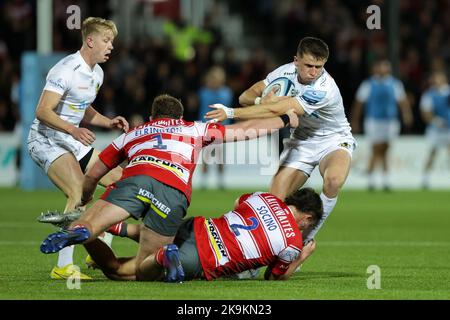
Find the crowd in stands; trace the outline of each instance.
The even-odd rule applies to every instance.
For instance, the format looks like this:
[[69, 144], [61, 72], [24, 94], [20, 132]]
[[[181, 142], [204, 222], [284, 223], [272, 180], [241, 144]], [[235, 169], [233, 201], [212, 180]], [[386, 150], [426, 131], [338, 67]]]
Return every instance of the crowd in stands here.
[[[250, 30], [255, 33], [245, 35], [259, 40], [259, 46], [249, 48], [248, 58], [242, 59], [236, 54], [237, 48], [225, 42], [211, 15], [207, 15], [202, 29], [209, 35], [201, 41], [193, 41], [194, 54], [186, 59], [181, 59], [176, 55], [169, 34], [162, 38], [138, 37], [126, 46], [121, 42], [120, 33], [110, 60], [102, 66], [105, 72], [105, 80], [95, 105], [102, 112], [111, 116], [119, 114], [129, 118], [139, 116], [147, 119], [150, 103], [156, 94], [166, 92], [182, 99], [185, 106], [185, 119], [198, 120], [199, 91], [204, 82], [204, 76], [211, 67], [219, 65], [225, 70], [226, 84], [233, 92], [233, 106], [238, 106], [237, 99], [241, 92], [255, 82], [264, 78], [268, 72], [278, 65], [291, 61], [300, 38], [307, 35], [317, 36], [325, 40], [330, 48], [330, 58], [326, 68], [335, 79], [340, 88], [348, 113], [352, 104], [357, 87], [369, 73], [371, 63], [376, 59], [388, 55], [388, 29], [386, 25], [387, 0], [370, 1], [354, 0], [345, 1], [331, 0], [249, 0], [243, 1], [231, 0], [226, 2], [230, 10], [241, 14], [244, 22], [245, 33]], [[442, 0], [432, 1], [404, 0], [400, 2], [399, 46], [400, 50], [398, 76], [404, 84], [414, 111], [415, 123], [411, 133], [423, 133], [423, 126], [418, 107], [420, 95], [426, 89], [428, 75], [435, 70], [446, 70], [450, 57], [450, 2]], [[30, 0], [0, 0], [0, 131], [12, 131], [20, 119], [18, 108], [20, 93], [20, 57], [24, 51], [36, 49], [36, 3]], [[54, 51], [74, 52], [81, 46], [79, 30], [67, 30], [65, 23], [66, 16], [65, 7], [77, 1], [54, 0]], [[107, 0], [101, 1], [83, 1], [83, 16], [102, 16], [108, 19], [111, 14]], [[367, 7], [372, 4], [380, 5], [382, 15], [382, 29], [370, 30], [366, 28]], [[179, 21], [172, 21], [179, 27], [183, 24]], [[243, 38], [242, 47], [246, 43]]]

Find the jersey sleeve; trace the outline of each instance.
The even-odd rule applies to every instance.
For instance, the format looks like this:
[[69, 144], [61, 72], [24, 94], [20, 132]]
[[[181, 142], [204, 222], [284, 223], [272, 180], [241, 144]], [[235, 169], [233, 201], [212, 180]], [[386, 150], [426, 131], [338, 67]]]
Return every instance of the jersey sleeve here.
[[225, 135], [225, 126], [222, 125], [218, 123], [207, 123], [205, 127], [205, 132], [203, 138], [203, 147], [204, 147], [212, 143], [222, 143], [224, 139]]
[[421, 111], [429, 112], [433, 111], [433, 105], [431, 95], [427, 93], [426, 93], [422, 95], [419, 106]]
[[356, 94], [356, 100], [361, 103], [365, 103], [368, 99], [370, 94], [371, 86], [370, 88], [370, 83], [366, 80], [367, 81], [363, 81], [358, 88]]
[[58, 66], [56, 66], [51, 69], [47, 75], [46, 82], [45, 87], [44, 85], [44, 90], [51, 91], [62, 95], [70, 89], [71, 79], [73, 73], [70, 68], [66, 68]]
[[300, 257], [301, 249], [290, 245], [281, 251], [278, 255], [278, 257], [269, 267], [271, 271], [274, 275], [279, 276], [285, 274], [289, 268], [289, 265]]
[[396, 101], [398, 102], [405, 99], [406, 97], [406, 95], [404, 87], [401, 81], [400, 80], [396, 80], [394, 84], [394, 89]]
[[125, 133], [115, 139], [110, 145], [109, 145], [99, 154], [99, 158], [109, 169], [113, 169], [121, 163], [126, 159], [126, 154], [124, 150]]

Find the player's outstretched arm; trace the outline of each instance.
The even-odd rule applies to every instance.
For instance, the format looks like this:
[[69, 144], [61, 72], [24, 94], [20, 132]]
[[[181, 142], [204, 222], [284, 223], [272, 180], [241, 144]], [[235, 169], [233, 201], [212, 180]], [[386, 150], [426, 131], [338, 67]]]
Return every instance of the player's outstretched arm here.
[[255, 105], [244, 108], [229, 108], [220, 104], [216, 104], [211, 106], [214, 110], [208, 112], [204, 117], [208, 119], [214, 119], [218, 121], [222, 121], [228, 118], [232, 118], [245, 120], [246, 119], [269, 118], [279, 116], [285, 114], [288, 110], [293, 109], [296, 114], [300, 116], [304, 114], [304, 110], [300, 103], [294, 98], [289, 98], [270, 104]]
[[44, 90], [40, 98], [36, 112], [36, 118], [43, 123], [48, 126], [56, 130], [70, 134], [73, 138], [79, 141], [85, 145], [90, 145], [95, 141], [95, 137], [94, 133], [89, 130], [85, 128], [81, 128], [77, 127], [70, 123], [65, 121], [58, 116], [54, 111], [59, 103], [62, 96], [55, 92]]
[[225, 133], [224, 142], [230, 142], [241, 141], [255, 138], [266, 135], [271, 131], [280, 129], [289, 126], [294, 127], [298, 126], [298, 117], [293, 110], [288, 110], [286, 115], [267, 119], [256, 119], [239, 122], [234, 124], [225, 126]]
[[126, 133], [129, 129], [129, 125], [126, 119], [120, 116], [116, 116], [115, 118], [111, 119], [107, 117], [102, 115], [91, 106], [89, 106], [86, 110], [83, 121], [92, 125], [106, 128], [111, 129], [117, 128], [122, 130]]

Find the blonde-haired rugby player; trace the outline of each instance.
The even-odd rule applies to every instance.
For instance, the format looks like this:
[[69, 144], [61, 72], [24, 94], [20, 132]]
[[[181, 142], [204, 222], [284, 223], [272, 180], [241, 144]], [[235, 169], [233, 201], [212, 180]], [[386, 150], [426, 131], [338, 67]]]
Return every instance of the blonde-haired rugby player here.
[[[36, 117], [30, 129], [27, 146], [30, 156], [45, 172], [49, 178], [67, 197], [65, 212], [72, 211], [81, 200], [82, 186], [85, 171], [96, 161], [99, 152], [93, 149], [91, 145], [95, 139], [94, 132], [79, 126], [82, 121], [86, 124], [106, 128], [128, 131], [128, 122], [122, 117], [118, 116], [112, 119], [107, 118], [95, 110], [92, 104], [103, 81], [103, 71], [99, 64], [107, 61], [113, 49], [113, 40], [119, 34], [113, 21], [95, 17], [89, 17], [83, 21], [81, 30], [82, 36], [82, 46], [80, 50], [73, 54], [67, 56], [54, 65], [47, 74], [46, 83], [36, 109]], [[92, 278], [81, 273], [73, 264], [73, 246], [66, 248], [59, 253], [57, 265], [52, 269], [50, 275], [52, 279], [66, 279], [73, 275], [87, 281]], [[101, 180], [100, 184], [106, 186], [118, 180], [121, 175], [121, 169], [117, 167]]]

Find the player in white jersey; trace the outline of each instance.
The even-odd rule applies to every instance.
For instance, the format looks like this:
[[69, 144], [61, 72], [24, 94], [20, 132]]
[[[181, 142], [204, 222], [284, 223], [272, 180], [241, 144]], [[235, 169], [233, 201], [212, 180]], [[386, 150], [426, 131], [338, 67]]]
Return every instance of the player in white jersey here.
[[[92, 104], [103, 81], [103, 71], [98, 64], [106, 62], [113, 49], [113, 41], [117, 33], [117, 29], [113, 21], [91, 17], [83, 21], [82, 30], [83, 43], [80, 50], [60, 60], [48, 73], [45, 86], [36, 110], [36, 118], [31, 126], [28, 138], [28, 151], [33, 160], [45, 171], [49, 178], [67, 197], [65, 212], [73, 210], [81, 199], [84, 172], [93, 164], [98, 157], [98, 151], [94, 150], [91, 146], [95, 139], [95, 134], [86, 128], [79, 127], [81, 121], [87, 124], [107, 128], [128, 130], [128, 122], [121, 116], [110, 119], [102, 115], [95, 110]], [[60, 252], [57, 266], [51, 270], [51, 279], [67, 279], [75, 273], [82, 279], [91, 279], [87, 276], [79, 273], [73, 266], [73, 247], [69, 247]], [[121, 169], [117, 168], [102, 179], [101, 184], [105, 186], [119, 179], [121, 175]]]
[[[320, 196], [324, 205], [324, 214], [318, 225], [310, 232], [305, 234], [305, 243], [312, 239], [335, 206], [338, 194], [346, 179], [350, 169], [352, 152], [356, 146], [356, 142], [351, 133], [351, 129], [345, 115], [342, 97], [334, 80], [323, 67], [329, 56], [328, 46], [321, 40], [311, 37], [305, 37], [300, 42], [293, 62], [282, 66], [269, 74], [267, 78], [256, 83], [242, 94], [239, 99], [241, 105], [246, 107], [233, 109], [222, 106], [208, 113], [206, 118], [221, 121], [228, 117], [243, 119], [272, 117], [283, 113], [293, 108], [299, 117], [300, 125], [295, 129], [285, 147], [281, 157], [279, 170], [274, 177], [271, 184], [270, 192], [282, 199], [303, 185], [317, 166], [323, 178], [323, 190]], [[295, 97], [275, 97], [273, 93], [261, 98], [262, 93], [267, 85], [276, 77], [287, 77], [295, 84]]]

